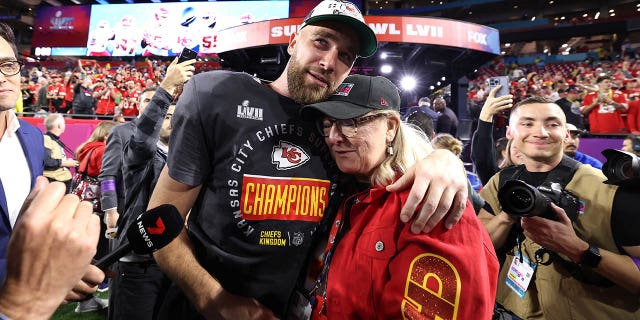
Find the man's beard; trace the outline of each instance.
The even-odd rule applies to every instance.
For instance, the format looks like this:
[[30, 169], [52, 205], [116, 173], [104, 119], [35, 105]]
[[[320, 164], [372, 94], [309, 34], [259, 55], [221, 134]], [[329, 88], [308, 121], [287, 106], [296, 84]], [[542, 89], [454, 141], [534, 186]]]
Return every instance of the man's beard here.
[[289, 66], [287, 70], [287, 76], [288, 90], [293, 100], [300, 104], [304, 105], [311, 104], [327, 100], [333, 93], [335, 89], [333, 83], [329, 83], [326, 88], [314, 83], [309, 84], [305, 82], [305, 75], [308, 74], [308, 68], [302, 67], [297, 61], [295, 53], [291, 57]]
[[159, 137], [159, 141], [168, 146], [169, 144], [170, 139], [171, 131], [167, 130], [162, 130], [162, 128]]
[[578, 148], [569, 150], [565, 149], [564, 154], [570, 157], [574, 157], [576, 154], [577, 149]]

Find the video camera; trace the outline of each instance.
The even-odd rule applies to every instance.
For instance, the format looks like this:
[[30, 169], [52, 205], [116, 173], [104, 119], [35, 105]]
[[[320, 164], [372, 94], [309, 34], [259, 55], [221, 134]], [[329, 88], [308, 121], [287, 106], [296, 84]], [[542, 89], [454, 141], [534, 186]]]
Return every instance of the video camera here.
[[603, 183], [625, 187], [633, 187], [637, 188], [640, 187], [640, 157], [633, 153], [629, 152], [612, 149], [606, 149], [602, 151], [603, 156], [607, 159], [603, 166], [602, 171], [608, 180]]
[[563, 189], [559, 183], [544, 183], [537, 188], [534, 187], [521, 180], [509, 180], [498, 190], [498, 197], [502, 210], [514, 218], [539, 216], [551, 220], [557, 220], [556, 215], [551, 206], [552, 202], [564, 209], [569, 218], [574, 221], [577, 217], [580, 204], [577, 198], [569, 192]]

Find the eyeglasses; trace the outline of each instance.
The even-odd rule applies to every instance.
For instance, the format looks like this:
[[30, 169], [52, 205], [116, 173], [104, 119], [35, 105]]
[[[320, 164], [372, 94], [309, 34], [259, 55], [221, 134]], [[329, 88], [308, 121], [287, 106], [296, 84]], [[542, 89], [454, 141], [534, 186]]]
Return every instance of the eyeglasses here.
[[1, 73], [6, 76], [12, 76], [18, 74], [22, 68], [23, 64], [22, 62], [18, 61], [6, 61], [1, 63], [0, 64], [0, 73]]
[[334, 119], [326, 118], [321, 120], [316, 123], [319, 131], [323, 137], [328, 137], [333, 126], [335, 124], [340, 132], [345, 136], [350, 138], [355, 136], [357, 133], [357, 129], [358, 125], [380, 117], [385, 117], [388, 115], [385, 113], [378, 113], [371, 115], [357, 118], [345, 119]]

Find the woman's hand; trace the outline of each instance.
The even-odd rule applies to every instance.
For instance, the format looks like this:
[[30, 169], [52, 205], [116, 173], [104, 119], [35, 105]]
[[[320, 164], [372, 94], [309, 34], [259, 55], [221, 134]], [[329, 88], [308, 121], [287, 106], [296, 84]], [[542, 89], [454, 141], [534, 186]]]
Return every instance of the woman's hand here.
[[499, 97], [495, 97], [496, 92], [502, 87], [502, 85], [498, 85], [490, 91], [488, 96], [481, 110], [479, 117], [480, 120], [486, 122], [493, 122], [493, 116], [499, 112], [506, 109], [510, 109], [513, 105], [513, 96], [509, 94]]

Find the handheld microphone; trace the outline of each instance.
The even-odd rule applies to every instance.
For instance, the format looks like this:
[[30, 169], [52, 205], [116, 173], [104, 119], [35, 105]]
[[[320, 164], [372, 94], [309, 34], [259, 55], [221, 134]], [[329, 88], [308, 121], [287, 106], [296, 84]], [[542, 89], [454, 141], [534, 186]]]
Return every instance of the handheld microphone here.
[[184, 225], [184, 222], [176, 207], [169, 204], [164, 204], [143, 213], [139, 215], [126, 231], [127, 242], [94, 263], [94, 265], [101, 269], [105, 269], [113, 263], [132, 251], [137, 254], [149, 254], [167, 245], [180, 234]]

